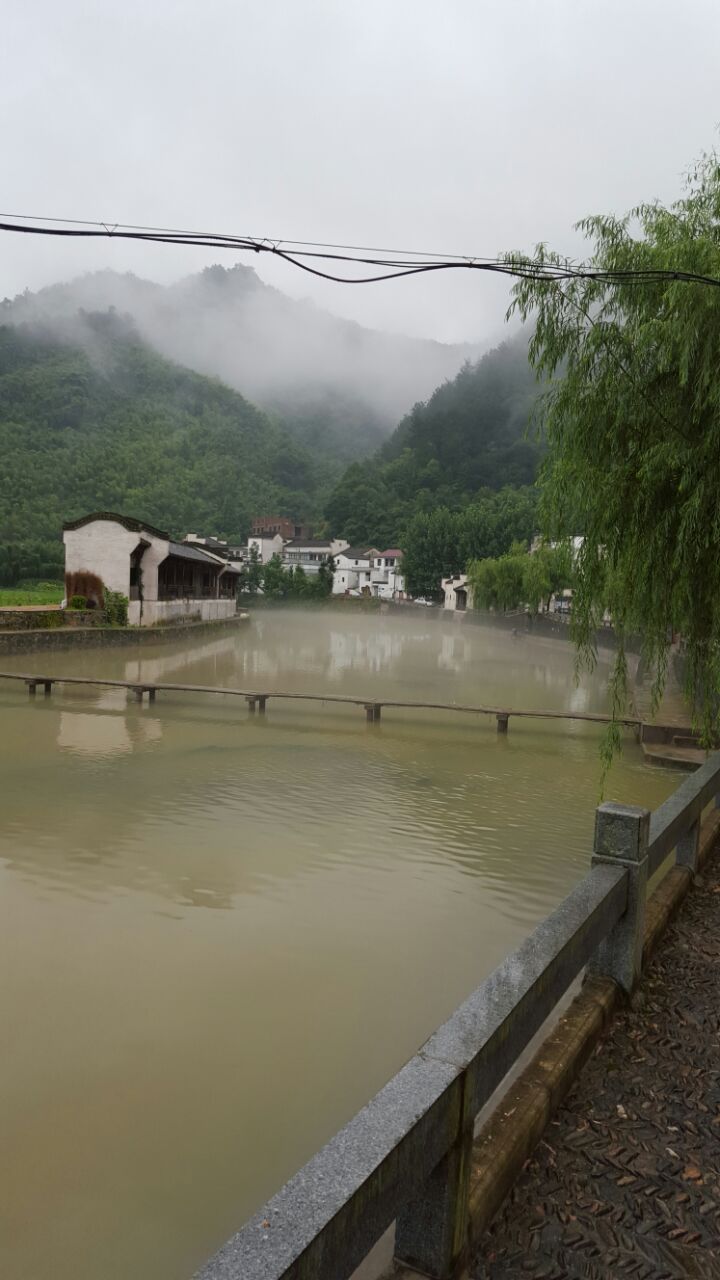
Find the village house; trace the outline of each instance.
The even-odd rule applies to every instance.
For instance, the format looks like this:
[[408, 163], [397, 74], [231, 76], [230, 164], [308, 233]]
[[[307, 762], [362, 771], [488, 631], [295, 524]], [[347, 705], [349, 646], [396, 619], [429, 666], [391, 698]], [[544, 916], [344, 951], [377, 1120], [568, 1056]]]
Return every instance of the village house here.
[[405, 599], [405, 582], [400, 568], [403, 552], [399, 549], [387, 549], [374, 555], [371, 566], [370, 585], [372, 595], [385, 599], [400, 600]]
[[365, 548], [348, 546], [334, 557], [335, 569], [333, 579], [333, 594], [345, 594], [349, 592], [356, 592], [360, 594], [371, 594], [371, 570], [373, 559], [380, 554], [376, 548]]
[[301, 566], [306, 574], [315, 575], [319, 572], [321, 564], [330, 557], [335, 557], [350, 545], [347, 540], [337, 539], [330, 540], [301, 538], [294, 538], [284, 543], [283, 554], [283, 566], [287, 569]]
[[257, 553], [259, 563], [266, 564], [276, 555], [282, 556], [285, 543], [282, 536], [278, 533], [273, 535], [251, 534], [247, 544], [247, 556], [248, 560], [254, 548]]
[[442, 579], [441, 586], [444, 596], [444, 609], [451, 611], [463, 612], [473, 607], [472, 588], [465, 573], [457, 576]]
[[236, 613], [236, 590], [239, 565], [198, 545], [197, 538], [184, 542], [174, 541], [169, 534], [141, 521], [115, 513], [97, 512], [64, 524], [66, 596], [85, 595], [91, 607], [101, 607], [103, 589], [121, 593], [129, 599], [128, 618], [131, 625], [149, 625], [185, 618], [212, 620], [230, 617]]
[[251, 522], [251, 536], [259, 538], [270, 538], [279, 535], [283, 542], [296, 538], [309, 537], [311, 533], [310, 526], [297, 523], [289, 517], [285, 516], [270, 515], [254, 517]]

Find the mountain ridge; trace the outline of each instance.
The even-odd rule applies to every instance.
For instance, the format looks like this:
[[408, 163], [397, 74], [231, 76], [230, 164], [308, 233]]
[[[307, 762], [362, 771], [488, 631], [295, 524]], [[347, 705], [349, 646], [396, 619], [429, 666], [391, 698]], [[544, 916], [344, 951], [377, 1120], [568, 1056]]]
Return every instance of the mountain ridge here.
[[262, 281], [253, 268], [238, 264], [229, 268], [216, 265], [167, 285], [111, 270], [90, 273], [0, 302], [0, 323], [64, 322], [82, 310], [95, 312], [112, 308], [132, 317], [140, 335], [163, 356], [207, 376], [215, 376], [275, 416], [300, 441], [322, 447], [344, 462], [370, 454], [391, 432], [400, 418], [446, 379], [454, 377], [464, 362], [480, 354], [479, 344], [451, 344], [387, 333], [338, 317], [308, 301], [294, 299]]

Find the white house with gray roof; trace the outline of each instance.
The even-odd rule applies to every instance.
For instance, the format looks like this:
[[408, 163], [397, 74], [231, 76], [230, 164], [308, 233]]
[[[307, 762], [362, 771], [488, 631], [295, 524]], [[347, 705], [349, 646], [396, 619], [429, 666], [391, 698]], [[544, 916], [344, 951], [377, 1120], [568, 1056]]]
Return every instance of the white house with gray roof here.
[[347, 546], [334, 557], [335, 568], [333, 578], [333, 594], [345, 594], [349, 592], [370, 593], [371, 570], [374, 558], [379, 554], [376, 548]]
[[[128, 617], [131, 625], [149, 625], [186, 618], [212, 620], [230, 617], [236, 613], [236, 586], [240, 567], [194, 543], [177, 542], [167, 533], [141, 521], [115, 513], [96, 512], [64, 524], [66, 595], [87, 594], [91, 606], [102, 607], [102, 590], [107, 589], [121, 593], [129, 599]], [[76, 589], [84, 583], [90, 584], [86, 590]]]

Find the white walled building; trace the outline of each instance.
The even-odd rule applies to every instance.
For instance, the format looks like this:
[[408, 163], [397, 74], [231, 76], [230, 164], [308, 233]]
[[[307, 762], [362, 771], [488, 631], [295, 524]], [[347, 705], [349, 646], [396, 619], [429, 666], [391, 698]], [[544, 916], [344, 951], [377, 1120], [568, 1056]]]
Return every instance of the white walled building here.
[[403, 552], [399, 549], [388, 549], [375, 555], [371, 565], [370, 586], [372, 595], [385, 599], [405, 599], [405, 582], [400, 568]]
[[122, 593], [129, 599], [128, 618], [130, 625], [150, 625], [186, 617], [207, 620], [231, 617], [236, 613], [236, 587], [238, 567], [198, 546], [173, 541], [169, 534], [137, 520], [114, 513], [96, 512], [64, 525], [66, 595], [83, 594], [96, 606], [101, 607], [103, 588]]
[[254, 546], [257, 550], [259, 562], [266, 565], [276, 554], [282, 556], [285, 543], [281, 535], [277, 534], [269, 536], [259, 534], [250, 536], [247, 545], [248, 558]]
[[348, 540], [338, 539], [330, 540], [301, 538], [294, 538], [284, 543], [283, 551], [283, 566], [287, 569], [301, 566], [306, 574], [315, 575], [319, 572], [321, 564], [329, 557], [335, 557], [349, 546]]
[[333, 594], [344, 594], [351, 591], [356, 591], [360, 593], [370, 594], [371, 569], [374, 558], [379, 554], [377, 549], [348, 546], [334, 557], [335, 570], [333, 580]]
[[442, 579], [441, 585], [444, 595], [444, 609], [461, 612], [473, 607], [472, 588], [466, 574]]

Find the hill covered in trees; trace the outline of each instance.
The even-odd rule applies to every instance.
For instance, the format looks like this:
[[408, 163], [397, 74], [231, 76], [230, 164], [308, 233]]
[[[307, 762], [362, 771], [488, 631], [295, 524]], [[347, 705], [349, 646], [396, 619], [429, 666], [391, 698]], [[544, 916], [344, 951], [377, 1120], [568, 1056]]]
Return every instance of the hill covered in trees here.
[[72, 320], [81, 311], [115, 311], [131, 316], [140, 336], [162, 355], [200, 373], [219, 378], [263, 408], [300, 443], [344, 464], [369, 455], [384, 441], [414, 401], [428, 395], [443, 379], [454, 376], [465, 360], [478, 354], [478, 347], [470, 344], [448, 344], [377, 331], [334, 315], [305, 300], [295, 299], [264, 283], [252, 268], [239, 264], [232, 267], [213, 266], [168, 286], [127, 274], [104, 270], [0, 302], [0, 322], [52, 324]]
[[110, 313], [87, 313], [64, 323], [0, 326], [0, 582], [57, 576], [63, 565], [62, 522], [94, 509], [120, 510], [182, 534], [195, 529], [236, 538], [247, 532], [251, 515], [263, 509], [288, 511], [300, 518], [313, 517], [329, 479], [322, 451], [312, 454], [255, 406], [224, 384], [169, 362], [150, 348], [127, 320]]
[[541, 445], [526, 434], [538, 387], [527, 357], [527, 338], [521, 333], [472, 364], [466, 363], [454, 379], [439, 386], [428, 401], [416, 405], [372, 459], [351, 464], [325, 504], [325, 516], [334, 535], [347, 537], [352, 543], [397, 544], [418, 518], [440, 509], [457, 512], [498, 490], [521, 488], [534, 483], [541, 455]]

